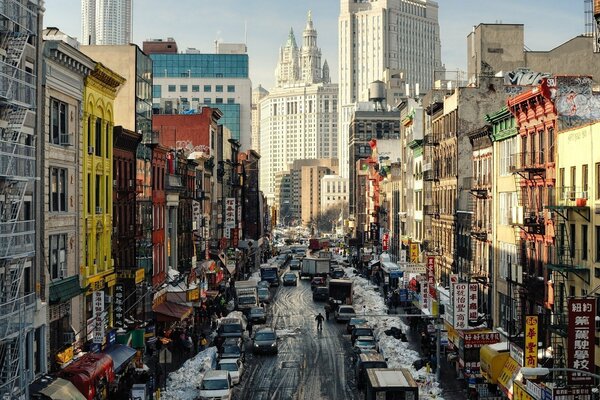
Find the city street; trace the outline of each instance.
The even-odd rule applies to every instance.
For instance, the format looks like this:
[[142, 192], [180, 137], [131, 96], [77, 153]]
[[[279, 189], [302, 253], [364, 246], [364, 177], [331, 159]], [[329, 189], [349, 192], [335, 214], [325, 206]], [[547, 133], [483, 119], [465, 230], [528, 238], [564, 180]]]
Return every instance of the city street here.
[[332, 318], [328, 321], [324, 321], [322, 332], [317, 332], [315, 318], [318, 311], [324, 314], [322, 302], [313, 302], [309, 280], [300, 280], [297, 287], [279, 287], [269, 311], [268, 324], [276, 329], [281, 338], [278, 355], [252, 355], [249, 345], [245, 364], [246, 371], [239, 386], [234, 389], [234, 399], [356, 399], [360, 398], [354, 384], [349, 335], [345, 335], [345, 325], [336, 323]]

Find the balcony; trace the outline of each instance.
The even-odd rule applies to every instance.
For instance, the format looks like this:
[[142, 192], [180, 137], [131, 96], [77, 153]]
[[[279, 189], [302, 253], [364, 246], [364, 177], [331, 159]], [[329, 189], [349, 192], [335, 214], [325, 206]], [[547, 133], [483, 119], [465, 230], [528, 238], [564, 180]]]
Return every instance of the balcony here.
[[435, 146], [439, 145], [439, 140], [438, 135], [433, 134], [429, 133], [430, 134], [425, 134], [423, 138], [423, 145], [426, 146]]
[[424, 205], [423, 208], [423, 213], [424, 215], [437, 216], [435, 217], [439, 216], [440, 212], [439, 205]]
[[0, 259], [31, 256], [34, 252], [35, 221], [31, 220], [29, 221], [25, 221], [0, 223]]
[[520, 226], [526, 233], [533, 234], [545, 235], [545, 222], [544, 213], [541, 211], [526, 209], [520, 206], [513, 209], [513, 216], [511, 219], [511, 223], [516, 226]]
[[481, 221], [477, 221], [472, 225], [470, 235], [475, 239], [481, 241], [487, 241], [488, 239], [488, 234], [491, 233], [491, 225], [485, 223]]
[[472, 178], [470, 185], [470, 192], [478, 198], [483, 199], [488, 198], [491, 187], [491, 177], [488, 175], [484, 176], [477, 176]]
[[423, 171], [423, 181], [430, 182], [434, 182], [439, 180], [439, 177], [437, 172], [433, 170], [425, 170], [427, 171]]
[[544, 151], [539, 151], [537, 152], [524, 152], [512, 154], [509, 161], [509, 170], [514, 173], [526, 172], [531, 173], [537, 173], [545, 171], [546, 168], [545, 163]]

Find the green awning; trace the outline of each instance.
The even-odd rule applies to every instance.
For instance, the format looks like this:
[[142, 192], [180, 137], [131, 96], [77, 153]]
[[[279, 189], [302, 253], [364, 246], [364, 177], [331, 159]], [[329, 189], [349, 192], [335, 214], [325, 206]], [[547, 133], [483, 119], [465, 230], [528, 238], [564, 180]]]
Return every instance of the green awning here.
[[76, 275], [56, 281], [51, 281], [49, 289], [50, 296], [49, 298], [50, 304], [58, 304], [66, 302], [82, 293], [83, 291], [80, 286], [79, 280], [79, 276]]

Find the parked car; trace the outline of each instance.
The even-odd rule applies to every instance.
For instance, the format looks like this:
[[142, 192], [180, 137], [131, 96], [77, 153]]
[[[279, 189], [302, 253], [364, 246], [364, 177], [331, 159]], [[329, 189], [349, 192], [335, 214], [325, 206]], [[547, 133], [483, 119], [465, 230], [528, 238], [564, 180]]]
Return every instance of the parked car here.
[[314, 301], [327, 301], [329, 297], [329, 291], [327, 287], [323, 286], [319, 286], [315, 288], [314, 289], [312, 294], [313, 300]]
[[242, 361], [238, 359], [232, 359], [226, 358], [228, 359], [222, 359], [218, 361], [217, 366], [217, 370], [228, 371], [231, 378], [232, 384], [235, 385], [239, 384], [241, 375], [242, 375], [244, 369]]
[[245, 323], [242, 319], [235, 317], [221, 319], [217, 328], [217, 335], [214, 341], [216, 346], [220, 347], [224, 341], [228, 338], [242, 338], [245, 328]]
[[200, 389], [198, 394], [201, 398], [214, 399], [216, 398], [226, 400], [230, 400], [232, 393], [232, 382], [228, 371], [218, 370], [207, 370], [200, 385]]
[[342, 305], [336, 309], [336, 310], [334, 315], [337, 322], [349, 321], [352, 318], [356, 316], [355, 310], [352, 306]]
[[266, 313], [263, 307], [254, 307], [249, 310], [247, 319], [254, 324], [262, 324], [266, 323]]
[[267, 290], [270, 286], [270, 282], [265, 280], [262, 280], [258, 282], [257, 286], [259, 289], [262, 288], [267, 288]]
[[352, 317], [348, 322], [347, 327], [346, 329], [348, 334], [351, 334], [354, 327], [354, 326], [367, 323], [367, 321], [365, 318], [361, 317]]
[[289, 269], [292, 270], [300, 270], [301, 268], [301, 261], [298, 259], [295, 258], [291, 260], [289, 264]]
[[219, 354], [219, 358], [222, 359], [228, 358], [233, 359], [239, 359], [243, 362], [245, 358], [243, 342], [241, 338], [227, 338], [223, 343], [220, 349]]
[[359, 354], [366, 350], [373, 350], [378, 351], [378, 347], [376, 339], [372, 336], [358, 336], [355, 341], [353, 347], [354, 351]]
[[325, 286], [326, 284], [326, 280], [324, 277], [318, 276], [319, 277], [314, 277], [311, 281], [311, 288], [313, 291], [316, 287], [321, 286]]
[[282, 279], [283, 285], [284, 286], [297, 286], [297, 276], [295, 273], [289, 272], [284, 274]]
[[274, 329], [265, 327], [266, 328], [261, 328], [255, 331], [253, 338], [253, 343], [252, 348], [254, 353], [267, 353], [278, 354], [278, 342], [276, 333]]
[[351, 342], [353, 345], [357, 337], [362, 336], [373, 336], [374, 338], [374, 331], [373, 329], [370, 325], [362, 323], [364, 324], [359, 324], [354, 327], [351, 333]]
[[386, 361], [382, 355], [378, 353], [365, 351], [359, 354], [356, 361], [355, 373], [357, 386], [360, 389], [366, 385], [367, 377], [367, 369], [372, 368], [387, 368], [388, 366]]
[[258, 294], [259, 302], [264, 303], [270, 303], [271, 299], [271, 295], [268, 287], [259, 287], [258, 290]]

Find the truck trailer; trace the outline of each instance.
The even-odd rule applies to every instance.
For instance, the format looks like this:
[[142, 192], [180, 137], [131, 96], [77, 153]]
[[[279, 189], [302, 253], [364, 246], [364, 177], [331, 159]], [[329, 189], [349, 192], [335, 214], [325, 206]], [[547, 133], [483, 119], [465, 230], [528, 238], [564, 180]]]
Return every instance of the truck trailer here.
[[341, 305], [339, 304], [351, 305], [353, 302], [353, 282], [349, 279], [331, 279], [328, 284], [329, 294], [330, 299], [333, 301], [334, 305]]
[[327, 258], [321, 258], [315, 257], [311, 255], [304, 258], [302, 262], [300, 277], [308, 277], [312, 278], [316, 276], [321, 276], [326, 277], [329, 272], [330, 268], [330, 260]]

